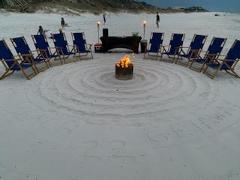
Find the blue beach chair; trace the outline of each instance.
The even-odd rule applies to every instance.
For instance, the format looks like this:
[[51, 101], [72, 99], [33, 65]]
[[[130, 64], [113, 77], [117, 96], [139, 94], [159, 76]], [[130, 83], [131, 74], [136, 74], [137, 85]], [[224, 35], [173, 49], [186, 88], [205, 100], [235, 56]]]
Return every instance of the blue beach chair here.
[[53, 41], [56, 49], [57, 49], [58, 55], [62, 57], [64, 62], [65, 62], [65, 59], [69, 57], [71, 55], [76, 55], [76, 53], [74, 47], [73, 48], [72, 46], [70, 51], [70, 46], [69, 46], [64, 33], [54, 33], [56, 34], [51, 34], [52, 36]]
[[[224, 56], [224, 59], [221, 59], [219, 58], [213, 61], [210, 61], [206, 63], [206, 68], [204, 69], [204, 73], [205, 73], [210, 77], [213, 79], [214, 78], [215, 78], [218, 72], [224, 70], [228, 73], [237, 77], [240, 78], [238, 74], [234, 70], [240, 58], [240, 40], [235, 40], [235, 41], [232, 46], [229, 50], [226, 56]], [[214, 73], [210, 73], [212, 72], [207, 70], [211, 69], [213, 72]]]
[[199, 35], [195, 34], [191, 42], [189, 47], [180, 47], [179, 53], [175, 63], [183, 65], [188, 66], [192, 58], [198, 58], [203, 47], [206, 41], [207, 37], [206, 35]]
[[[57, 53], [56, 48], [52, 47], [50, 47], [48, 42], [46, 38], [43, 34], [38, 34], [40, 35], [32, 35], [32, 37], [34, 44], [36, 48], [40, 54], [40, 56], [42, 56], [46, 58], [47, 59], [51, 59], [58, 60], [56, 59], [60, 60], [61, 64], [63, 63], [59, 54]], [[53, 54], [51, 50], [55, 51], [54, 52]], [[49, 63], [51, 66], [50, 62], [49, 60]]]
[[169, 45], [165, 46], [163, 46], [163, 51], [161, 53], [161, 57], [162, 59], [163, 55], [167, 55], [169, 59], [167, 60], [173, 62], [174, 62], [176, 57], [179, 53], [180, 48], [183, 44], [183, 43], [185, 36], [186, 35], [182, 34], [173, 33], [170, 41]]
[[226, 38], [220, 38], [214, 37], [211, 42], [209, 46], [207, 52], [206, 50], [204, 57], [200, 56], [196, 58], [192, 58], [190, 62], [189, 68], [196, 71], [201, 72], [204, 68], [206, 63], [213, 60], [217, 59], [221, 52], [226, 42]]
[[160, 52], [163, 41], [164, 33], [154, 32], [152, 32], [150, 41], [149, 42], [149, 49], [146, 49], [145, 53], [144, 54], [144, 58], [148, 57], [145, 55], [152, 56], [158, 57]]
[[88, 54], [90, 54], [90, 58], [93, 59], [93, 56], [91, 48], [92, 46], [91, 44], [87, 44], [86, 42], [85, 35], [82, 31], [81, 33], [72, 33], [73, 44], [75, 51], [75, 53], [79, 54], [80, 59], [83, 56], [88, 56]]
[[[0, 76], [0, 79], [2, 79], [12, 74], [16, 71], [21, 71], [23, 75], [26, 79], [30, 79], [35, 75], [37, 74], [37, 71], [32, 63], [33, 62], [23, 61], [19, 57], [15, 58], [4, 40], [0, 40], [0, 60], [5, 68], [5, 72]], [[28, 75], [26, 71], [25, 70], [29, 68], [32, 68], [33, 73], [29, 74]]]
[[[49, 59], [41, 55], [42, 54], [36, 51], [32, 51], [26, 41], [24, 37], [15, 37], [17, 38], [12, 38], [10, 39], [16, 51], [20, 57], [24, 60], [32, 61], [35, 64], [45, 63], [46, 68], [50, 68]], [[35, 55], [36, 54], [38, 55]]]

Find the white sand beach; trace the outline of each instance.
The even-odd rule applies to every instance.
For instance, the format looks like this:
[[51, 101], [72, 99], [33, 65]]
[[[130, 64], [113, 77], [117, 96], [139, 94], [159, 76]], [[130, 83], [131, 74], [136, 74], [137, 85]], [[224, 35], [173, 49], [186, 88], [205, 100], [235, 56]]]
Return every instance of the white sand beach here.
[[[143, 54], [135, 54], [133, 60], [135, 66], [133, 79], [126, 81], [117, 80], [114, 76], [114, 65], [125, 53], [108, 53], [104, 54], [94, 53], [94, 60], [84, 60], [53, 67], [39, 74], [30, 80], [26, 80], [20, 73], [16, 73], [0, 81], [0, 180], [157, 180], [240, 180], [240, 174], [240, 80], [224, 72], [220, 72], [216, 79], [212, 80], [205, 75], [191, 70], [183, 66], [155, 60], [143, 60]], [[171, 33], [178, 32], [186, 34], [184, 45], [188, 46], [194, 34], [205, 34], [209, 36], [203, 50], [206, 50], [213, 36], [224, 37], [228, 39], [223, 51], [224, 55], [235, 39], [239, 39], [240, 15], [223, 13], [215, 18], [214, 13], [168, 14], [161, 14], [160, 30], [155, 29], [155, 14], [135, 14], [121, 13], [107, 15], [107, 23], [104, 27], [109, 28], [109, 35], [129, 35], [133, 32], [138, 32], [142, 35], [142, 21], [147, 20], [147, 28], [146, 39], [149, 39], [151, 32], [156, 31], [165, 32], [164, 45], [169, 43]], [[59, 28], [62, 15], [70, 26], [64, 29], [70, 44], [72, 43], [70, 32], [85, 32], [88, 43], [97, 43], [97, 33], [96, 22], [102, 17], [89, 14], [78, 16], [39, 13], [31, 14], [2, 13], [0, 15], [0, 37], [6, 39], [13, 50], [8, 38], [24, 35], [30, 45], [34, 49], [30, 35], [36, 33], [39, 25], [51, 32], [56, 32]], [[0, 73], [4, 73], [4, 68], [0, 65]], [[235, 69], [240, 72], [239, 64]]]

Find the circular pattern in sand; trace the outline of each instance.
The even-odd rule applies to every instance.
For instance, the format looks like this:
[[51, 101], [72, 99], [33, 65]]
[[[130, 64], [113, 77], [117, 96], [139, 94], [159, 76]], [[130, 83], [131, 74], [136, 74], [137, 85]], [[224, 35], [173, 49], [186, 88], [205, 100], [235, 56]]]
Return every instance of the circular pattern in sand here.
[[61, 108], [82, 115], [91, 115], [110, 117], [114, 116], [123, 117], [132, 117], [141, 116], [172, 110], [178, 108], [187, 108], [198, 104], [195, 98], [204, 96], [204, 99], [213, 98], [209, 92], [211, 88], [208, 81], [199, 79], [197, 81], [192, 74], [188, 73], [181, 67], [177, 69], [176, 65], [153, 61], [139, 60], [135, 61], [134, 76], [132, 80], [117, 80], [114, 76], [114, 62], [110, 60], [87, 61], [70, 64], [60, 67], [55, 67], [53, 71], [50, 70], [34, 80], [33, 86], [29, 88], [33, 93], [50, 105], [51, 108]]
[[114, 63], [121, 55], [109, 55], [104, 57], [86, 61], [82, 61], [62, 66], [55, 67], [39, 75], [33, 80], [27, 83], [26, 91], [29, 99], [32, 103], [45, 111], [50, 111], [69, 114], [89, 123], [104, 124], [111, 124], [139, 126], [147, 127], [151, 126], [154, 128], [146, 128], [146, 136], [151, 142], [168, 143], [174, 143], [169, 139], [176, 139], [176, 137], [185, 137], [189, 138], [196, 136], [207, 135], [214, 130], [223, 128], [227, 126], [226, 121], [217, 117], [223, 113], [221, 109], [213, 107], [217, 102], [218, 88], [216, 84], [211, 86], [212, 80], [208, 78], [181, 66], [164, 62], [148, 60], [144, 60], [138, 55], [134, 62], [134, 76], [132, 80], [117, 80], [114, 76]]

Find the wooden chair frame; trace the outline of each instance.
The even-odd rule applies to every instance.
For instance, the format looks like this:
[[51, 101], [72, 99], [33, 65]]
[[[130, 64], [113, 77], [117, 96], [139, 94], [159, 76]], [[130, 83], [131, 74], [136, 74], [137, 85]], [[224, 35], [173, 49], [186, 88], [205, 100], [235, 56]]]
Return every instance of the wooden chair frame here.
[[[79, 55], [79, 59], [81, 60], [81, 57], [87, 57], [90, 52], [90, 58], [91, 59], [93, 59], [92, 46], [92, 44], [87, 44], [86, 42], [85, 47], [87, 51], [90, 51], [85, 53], [80, 52], [79, 48], [73, 43], [73, 51], [77, 54]], [[71, 33], [72, 39], [74, 43], [75, 38], [74, 40], [74, 33]], [[81, 32], [83, 36], [83, 39], [87, 39], [85, 37], [85, 33], [83, 32]], [[84, 55], [81, 55], [82, 54]]]

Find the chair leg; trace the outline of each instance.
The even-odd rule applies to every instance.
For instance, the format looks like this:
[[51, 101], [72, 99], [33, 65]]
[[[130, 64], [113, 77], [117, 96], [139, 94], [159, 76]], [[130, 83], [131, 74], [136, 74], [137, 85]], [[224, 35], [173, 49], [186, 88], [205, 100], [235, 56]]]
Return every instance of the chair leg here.
[[66, 63], [65, 58], [65, 56], [63, 55], [61, 55], [61, 59], [62, 59], [61, 63], [62, 65]]
[[195, 60], [191, 60], [189, 63], [189, 68], [191, 69], [193, 65], [194, 61]]
[[147, 58], [151, 56], [150, 55], [149, 52], [145, 52], [144, 55], [144, 59], [149, 59]]
[[35, 62], [31, 67], [33, 71], [33, 73], [28, 75], [25, 71], [23, 67], [19, 65], [21, 71], [24, 77], [28, 80], [29, 80], [33, 77], [39, 73], [39, 71], [35, 64]]
[[58, 56], [59, 56], [59, 59], [62, 66], [65, 62], [65, 57], [62, 51], [63, 50], [58, 50], [56, 51]]
[[48, 57], [46, 60], [47, 67], [50, 68], [51, 66], [50, 59]]
[[33, 72], [35, 75], [38, 74], [38, 73], [34, 67], [32, 66], [31, 68]]
[[206, 67], [201, 70], [203, 71], [201, 72], [206, 73], [208, 69], [208, 65], [206, 65]]
[[173, 64], [175, 62], [177, 58], [176, 55], [174, 55], [172, 60], [171, 61]]
[[21, 71], [24, 77], [28, 80], [32, 79], [25, 73], [25, 72], [21, 67]]
[[180, 57], [178, 55], [174, 62], [175, 64], [179, 64], [178, 63], [180, 59]]
[[63, 64], [61, 56], [58, 56], [54, 58], [54, 61], [58, 60], [57, 61], [59, 60], [61, 65]]
[[45, 67], [39, 68], [36, 67], [38, 71], [38, 72], [42, 72], [50, 67], [49, 66], [49, 65], [47, 61], [45, 60], [42, 62], [38, 64], [43, 64], [44, 62]]
[[93, 60], [93, 54], [91, 50], [91, 57]]
[[11, 71], [8, 69], [7, 69], [5, 73], [0, 76], [0, 80], [1, 80], [14, 73], [14, 71], [9, 72]]
[[200, 69], [199, 73], [200, 72], [203, 72], [204, 71], [204, 67], [208, 66], [204, 63]]
[[79, 57], [78, 55], [79, 60], [81, 60], [81, 56], [79, 52]]
[[192, 60], [190, 59], [188, 59], [187, 66], [185, 67], [190, 67], [190, 66], [192, 62]]
[[178, 56], [173, 63], [178, 64], [183, 66], [188, 67], [189, 58], [188, 60], [185, 64], [183, 61], [183, 58]]
[[[195, 71], [198, 72], [203, 72], [204, 70], [205, 63], [203, 64], [202, 64], [201, 68], [194, 67], [193, 65], [198, 62], [192, 61], [189, 66], [190, 69]], [[200, 64], [200, 63], [199, 62], [199, 64]]]
[[45, 60], [44, 62], [46, 66], [47, 69], [51, 68], [50, 67], [48, 61], [49, 60]]
[[229, 70], [232, 72], [230, 72], [227, 70], [225, 70], [228, 74], [232, 75], [238, 78], [240, 78], [240, 76], [232, 69]]
[[49, 58], [48, 64], [49, 68], [52, 67], [52, 64]]
[[32, 66], [33, 72], [33, 73], [28, 75], [25, 71], [21, 66], [19, 66], [22, 73], [24, 77], [28, 80], [29, 80], [36, 75], [36, 74], [33, 67]]
[[[84, 54], [81, 56], [81, 54], [79, 53], [79, 57], [81, 61], [81, 57], [86, 57], [86, 59], [93, 59], [93, 54], [92, 51], [88, 52], [86, 54]], [[89, 55], [90, 54], [90, 55]], [[90, 56], [90, 57], [89, 56]], [[89, 57], [89, 58], [88, 57]]]
[[[219, 68], [212, 74], [207, 71], [208, 67], [204, 70], [204, 73], [209, 77], [213, 79], [214, 79], [219, 71], [220, 71], [221, 67], [220, 65]], [[240, 77], [231, 67], [229, 70], [225, 70], [227, 73], [238, 78], [240, 78]]]
[[208, 70], [208, 66], [206, 65], [205, 71], [204, 69], [203, 72], [205, 74], [212, 79], [214, 79], [219, 71], [220, 71], [221, 66], [218, 67], [220, 68], [217, 68], [215, 72], [212, 74], [207, 71]]
[[170, 55], [166, 55], [168, 56], [168, 59], [164, 62], [168, 62], [173, 63], [175, 60], [175, 54], [172, 58]]
[[32, 68], [35, 74], [38, 74], [39, 72], [39, 71], [35, 63], [33, 63], [32, 66]]

